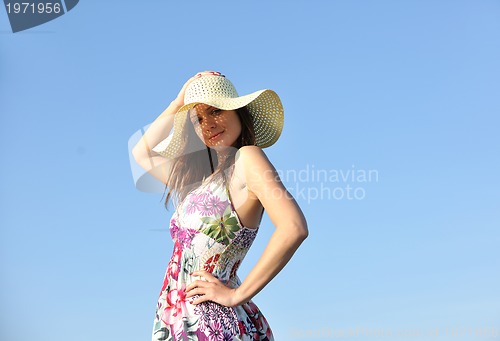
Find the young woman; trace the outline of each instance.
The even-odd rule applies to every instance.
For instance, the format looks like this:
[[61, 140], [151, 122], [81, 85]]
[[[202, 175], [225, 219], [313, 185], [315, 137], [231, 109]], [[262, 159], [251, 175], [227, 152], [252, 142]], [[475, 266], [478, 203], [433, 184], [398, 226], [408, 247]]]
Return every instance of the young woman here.
[[[169, 189], [165, 205], [171, 196], [177, 199], [176, 209], [170, 221], [170, 230], [174, 245], [173, 254], [168, 265], [157, 305], [151, 340], [274, 340], [271, 330], [262, 313], [252, 301], [253, 297], [268, 284], [287, 263], [308, 234], [307, 224], [303, 214], [296, 202], [280, 181], [275, 169], [262, 150], [276, 142], [281, 133], [283, 125], [283, 107], [277, 94], [271, 90], [261, 90], [245, 96], [239, 96], [231, 82], [218, 72], [206, 71], [197, 74], [185, 83], [177, 97], [161, 115], [153, 122], [133, 150], [136, 161], [152, 175], [162, 181]], [[242, 283], [235, 273], [256, 236], [265, 209], [276, 228], [261, 257]]]

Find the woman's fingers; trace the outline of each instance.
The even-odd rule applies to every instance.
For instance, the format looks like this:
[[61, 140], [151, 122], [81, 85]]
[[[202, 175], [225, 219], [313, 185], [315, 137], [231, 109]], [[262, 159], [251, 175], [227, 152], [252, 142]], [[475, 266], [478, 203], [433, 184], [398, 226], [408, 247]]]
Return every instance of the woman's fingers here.
[[220, 281], [210, 273], [206, 271], [196, 271], [192, 273], [191, 272], [191, 276], [200, 277], [202, 278], [200, 280], [196, 280], [189, 284], [186, 288], [186, 292], [188, 292], [193, 289], [197, 287], [205, 288], [209, 286], [209, 283], [215, 283]]
[[205, 294], [206, 295], [202, 295], [192, 300], [192, 304], [196, 305], [207, 301], [212, 301], [212, 300], [209, 296]]
[[196, 295], [204, 295], [205, 293], [205, 288], [203, 288], [197, 287], [192, 289], [186, 294], [186, 298], [189, 298]]
[[199, 72], [194, 76], [194, 78], [198, 78], [205, 75], [216, 75], [220, 76], [221, 74], [221, 73], [216, 71], [206, 70], [207, 71]]
[[192, 304], [198, 304], [205, 301], [213, 300], [216, 295], [217, 289], [215, 283], [205, 282], [201, 281], [197, 281], [199, 285], [188, 290], [186, 287], [186, 298], [190, 298], [197, 295], [200, 296], [192, 300]]
[[209, 272], [204, 270], [199, 270], [201, 271], [195, 271], [191, 273], [191, 276], [199, 276], [206, 279], [207, 280], [219, 280]]
[[185, 82], [174, 101], [173, 102], [179, 107], [183, 106], [185, 103], [184, 98], [186, 89], [190, 83], [199, 78], [203, 76], [211, 75], [215, 75], [223, 77], [226, 77], [219, 72], [215, 71], [205, 70], [207, 71], [200, 72], [190, 78]]
[[218, 285], [220, 281], [210, 273], [206, 271], [196, 271], [190, 274], [193, 276], [197, 276], [202, 278], [200, 280], [196, 280], [189, 284], [186, 288], [186, 297], [190, 297], [196, 295], [206, 295], [208, 291], [212, 290], [212, 289]]
[[219, 73], [221, 72], [213, 71], [202, 71], [204, 72], [200, 72], [193, 76], [185, 82], [178, 94], [175, 100], [178, 105], [181, 106], [185, 104], [184, 101], [184, 97], [186, 89], [190, 83], [197, 79], [197, 78], [208, 75], [218, 75], [223, 76]]
[[198, 304], [207, 301], [212, 301], [222, 305], [231, 307], [242, 303], [240, 299], [238, 298], [236, 289], [227, 286], [217, 278], [207, 271], [196, 271], [191, 273], [191, 276], [197, 276], [202, 278], [191, 283], [185, 288], [187, 298], [198, 295], [198, 297], [191, 299], [191, 303]]
[[220, 75], [221, 73], [217, 71], [210, 70], [206, 70], [202, 72], [199, 72], [200, 75], [200, 73], [209, 74]]
[[193, 282], [186, 287], [186, 292], [188, 292], [196, 288], [206, 288], [209, 282], [201, 280], [197, 280]]
[[199, 280], [198, 280], [193, 282], [188, 286], [186, 288], [186, 298], [189, 298], [196, 295], [206, 296], [208, 296], [205, 298], [211, 297], [206, 295], [211, 294], [213, 290], [216, 285], [215, 283]]

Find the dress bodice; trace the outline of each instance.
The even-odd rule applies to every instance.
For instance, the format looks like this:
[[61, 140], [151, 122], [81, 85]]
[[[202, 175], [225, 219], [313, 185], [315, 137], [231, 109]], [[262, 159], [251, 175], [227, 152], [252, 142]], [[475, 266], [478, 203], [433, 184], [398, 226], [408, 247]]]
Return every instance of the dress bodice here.
[[176, 246], [192, 256], [190, 267], [194, 270], [207, 270], [224, 283], [235, 279], [237, 269], [257, 235], [258, 228], [247, 228], [241, 222], [231, 200], [227, 184], [222, 181], [204, 181], [201, 186], [190, 192], [178, 206], [170, 221], [170, 232]]

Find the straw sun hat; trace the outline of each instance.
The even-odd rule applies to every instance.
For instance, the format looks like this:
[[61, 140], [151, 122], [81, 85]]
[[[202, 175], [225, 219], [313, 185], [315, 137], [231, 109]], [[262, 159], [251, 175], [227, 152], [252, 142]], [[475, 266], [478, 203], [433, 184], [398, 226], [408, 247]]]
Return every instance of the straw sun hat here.
[[198, 104], [204, 104], [224, 110], [235, 110], [242, 107], [247, 106], [252, 119], [255, 133], [256, 145], [262, 148], [269, 147], [277, 141], [282, 131], [284, 122], [284, 110], [279, 96], [273, 91], [268, 89], [260, 90], [244, 96], [239, 96], [234, 86], [229, 79], [221, 75], [207, 75], [199, 78], [190, 83], [185, 92], [184, 105], [179, 109], [174, 118], [173, 132], [168, 137], [152, 149], [154, 151], [167, 158], [174, 158], [193, 150], [188, 150], [185, 131], [187, 119], [188, 111], [193, 108]]

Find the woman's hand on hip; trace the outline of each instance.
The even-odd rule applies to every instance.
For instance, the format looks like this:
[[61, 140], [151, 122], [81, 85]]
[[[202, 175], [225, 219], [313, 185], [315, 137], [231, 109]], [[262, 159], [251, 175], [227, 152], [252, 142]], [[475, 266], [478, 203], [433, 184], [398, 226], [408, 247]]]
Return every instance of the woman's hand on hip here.
[[194, 281], [186, 287], [186, 299], [196, 295], [201, 295], [192, 301], [193, 304], [198, 304], [203, 302], [210, 301], [229, 307], [233, 307], [242, 304], [238, 298], [237, 289], [228, 287], [210, 273], [206, 271], [196, 271], [190, 274], [193, 276], [199, 276], [203, 279]]

